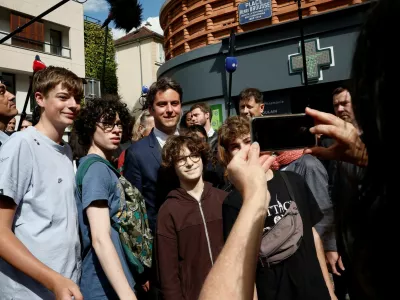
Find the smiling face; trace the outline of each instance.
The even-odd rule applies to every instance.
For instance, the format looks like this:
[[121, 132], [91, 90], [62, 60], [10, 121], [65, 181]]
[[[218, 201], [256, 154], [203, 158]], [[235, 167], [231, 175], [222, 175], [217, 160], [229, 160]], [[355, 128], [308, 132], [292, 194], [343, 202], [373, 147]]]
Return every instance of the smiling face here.
[[123, 128], [121, 121], [117, 113], [114, 122], [106, 122], [101, 119], [96, 125], [96, 129], [93, 135], [92, 142], [97, 148], [101, 149], [104, 153], [108, 153], [113, 151], [117, 149], [120, 145], [122, 136]]
[[262, 114], [264, 110], [264, 104], [262, 103], [257, 103], [255, 100], [254, 96], [252, 96], [248, 99], [241, 99], [239, 104], [240, 114], [241, 116], [246, 117], [250, 119], [254, 117], [258, 117], [263, 115]]
[[202, 177], [203, 169], [203, 163], [201, 158], [201, 154], [193, 153], [184, 145], [181, 150], [180, 155], [176, 162], [174, 164], [175, 171], [180, 181], [187, 182], [194, 182], [198, 181]]
[[179, 122], [181, 114], [181, 101], [179, 93], [172, 89], [167, 89], [165, 92], [159, 91], [156, 95], [152, 106], [149, 111], [154, 118], [155, 127], [159, 130], [167, 134], [172, 135], [175, 131]]
[[76, 99], [66, 88], [63, 88], [61, 82], [53, 89], [49, 91], [47, 95], [37, 92], [35, 94], [36, 101], [43, 111], [40, 118], [43, 118], [54, 126], [55, 128], [62, 129], [72, 125], [80, 109], [80, 99]]

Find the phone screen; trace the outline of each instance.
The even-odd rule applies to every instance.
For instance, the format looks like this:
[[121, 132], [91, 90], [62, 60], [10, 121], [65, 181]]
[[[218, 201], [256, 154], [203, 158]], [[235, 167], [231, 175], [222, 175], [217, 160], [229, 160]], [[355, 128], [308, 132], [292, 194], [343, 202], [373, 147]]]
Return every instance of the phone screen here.
[[259, 143], [261, 151], [266, 151], [289, 150], [298, 149], [315, 146], [316, 144], [316, 136], [310, 133], [309, 129], [314, 126], [314, 122], [312, 118], [304, 114], [297, 114], [293, 115], [282, 115], [259, 117], [252, 119], [251, 124], [251, 137], [253, 142], [256, 141]]

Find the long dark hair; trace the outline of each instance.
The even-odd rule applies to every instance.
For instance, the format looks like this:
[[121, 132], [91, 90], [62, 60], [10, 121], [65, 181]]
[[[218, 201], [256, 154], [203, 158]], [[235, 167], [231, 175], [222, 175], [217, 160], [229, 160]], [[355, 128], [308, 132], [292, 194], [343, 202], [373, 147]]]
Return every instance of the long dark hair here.
[[[398, 100], [400, 60], [397, 59], [398, 51], [392, 44], [394, 28], [399, 28], [398, 21], [398, 14], [400, 10], [400, 1], [386, 0], [381, 0], [377, 2], [364, 25], [358, 38], [354, 55], [352, 72], [353, 84], [353, 107], [357, 121], [363, 133], [362, 138], [366, 145], [368, 154], [368, 165], [361, 187], [359, 198], [355, 199], [358, 213], [346, 217], [348, 226], [346, 230], [354, 237], [354, 242], [350, 247], [352, 253], [351, 257], [355, 275], [359, 282], [365, 295], [363, 299], [388, 299], [397, 286], [389, 273], [391, 269], [397, 270], [391, 263], [397, 260], [396, 248], [392, 244], [397, 238], [399, 225], [397, 220], [398, 211], [395, 207], [399, 199], [396, 177], [390, 174], [392, 169], [396, 172], [396, 164], [398, 160], [393, 150], [393, 138], [392, 131], [397, 133], [398, 125], [398, 113], [394, 106]], [[394, 159], [388, 161], [382, 159], [388, 156]]]

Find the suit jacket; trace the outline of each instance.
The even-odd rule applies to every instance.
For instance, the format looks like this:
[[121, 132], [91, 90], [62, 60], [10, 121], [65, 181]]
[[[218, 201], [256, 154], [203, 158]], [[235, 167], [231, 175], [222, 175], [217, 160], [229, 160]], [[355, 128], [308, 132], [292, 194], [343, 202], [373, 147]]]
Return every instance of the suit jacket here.
[[217, 151], [218, 136], [218, 132], [216, 130], [213, 135], [210, 137], [208, 137], [208, 142], [210, 146], [212, 153], [216, 153]]
[[133, 144], [126, 150], [124, 168], [124, 177], [141, 192], [145, 200], [149, 223], [150, 228], [154, 235], [156, 224], [156, 219], [159, 207], [165, 201], [166, 197], [170, 191], [179, 186], [176, 176], [169, 176], [161, 166], [162, 159], [161, 156], [161, 148], [153, 131], [152, 131], [150, 135]]

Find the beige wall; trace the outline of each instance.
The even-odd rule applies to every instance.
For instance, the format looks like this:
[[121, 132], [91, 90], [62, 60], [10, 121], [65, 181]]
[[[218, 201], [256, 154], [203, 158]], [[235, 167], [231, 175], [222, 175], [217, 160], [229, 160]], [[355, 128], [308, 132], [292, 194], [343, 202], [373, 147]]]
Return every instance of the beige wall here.
[[[142, 85], [150, 86], [157, 78], [157, 70], [161, 64], [157, 60], [157, 44], [152, 37], [139, 42], [135, 42], [123, 45], [116, 46], [116, 57], [118, 66], [117, 73], [119, 88], [119, 93], [128, 105], [129, 109], [134, 109], [140, 106], [138, 102], [140, 95], [141, 95]], [[140, 56], [139, 47], [141, 51], [142, 74], [141, 75], [140, 60]]]
[[[43, 18], [45, 26], [45, 43], [50, 41], [49, 33], [51, 28], [62, 32], [62, 45], [71, 49], [71, 56], [67, 50], [63, 50], [63, 55], [72, 57], [66, 58], [53, 55], [15, 47], [9, 45], [10, 41], [0, 46], [0, 67], [10, 71], [17, 70], [21, 72], [28, 73], [32, 73], [32, 62], [35, 55], [39, 54], [43, 62], [47, 65], [55, 65], [67, 68], [74, 72], [81, 77], [85, 76], [84, 42], [83, 11], [83, 5], [73, 1], [70, 1], [65, 4]], [[56, 3], [54, 0], [0, 0], [0, 31], [6, 32], [10, 32], [10, 10], [17, 11], [32, 16], [38, 15]]]

